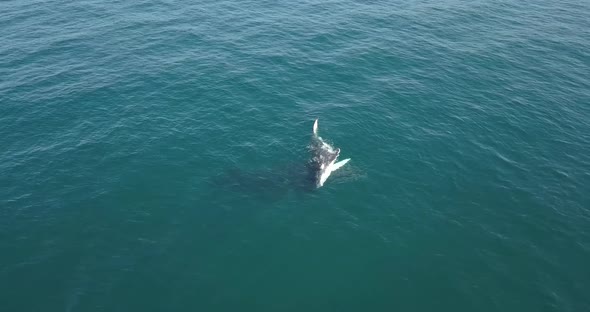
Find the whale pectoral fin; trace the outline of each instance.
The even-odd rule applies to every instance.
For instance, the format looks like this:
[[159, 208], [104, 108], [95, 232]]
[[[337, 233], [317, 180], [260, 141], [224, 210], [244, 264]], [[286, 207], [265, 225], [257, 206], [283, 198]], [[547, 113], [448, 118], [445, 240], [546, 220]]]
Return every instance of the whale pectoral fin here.
[[318, 120], [317, 118], [314, 122], [313, 129], [313, 134], [316, 135], [317, 135], [318, 121]]
[[350, 162], [350, 158], [348, 158], [333, 164], [331, 170], [334, 171], [340, 168], [345, 165], [349, 160]]

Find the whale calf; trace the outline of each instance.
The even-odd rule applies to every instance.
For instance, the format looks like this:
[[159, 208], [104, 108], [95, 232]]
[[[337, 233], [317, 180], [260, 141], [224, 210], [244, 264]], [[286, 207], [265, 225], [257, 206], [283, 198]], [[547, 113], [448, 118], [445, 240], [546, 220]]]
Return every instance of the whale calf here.
[[311, 147], [311, 151], [312, 155], [311, 162], [316, 188], [322, 187], [330, 175], [331, 173], [345, 165], [351, 158], [336, 162], [340, 153], [340, 149], [332, 147], [332, 146], [324, 141], [318, 134], [318, 119], [315, 119], [313, 127], [313, 131]]

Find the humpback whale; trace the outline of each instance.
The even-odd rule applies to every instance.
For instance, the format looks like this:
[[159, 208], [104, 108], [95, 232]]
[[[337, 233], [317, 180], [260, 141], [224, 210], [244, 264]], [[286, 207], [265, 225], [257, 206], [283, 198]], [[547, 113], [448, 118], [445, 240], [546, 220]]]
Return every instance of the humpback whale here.
[[315, 119], [313, 127], [313, 133], [311, 147], [312, 158], [311, 159], [311, 165], [315, 182], [316, 188], [322, 187], [332, 172], [344, 166], [351, 158], [336, 162], [340, 153], [340, 149], [332, 147], [332, 146], [324, 141], [318, 134], [318, 119]]

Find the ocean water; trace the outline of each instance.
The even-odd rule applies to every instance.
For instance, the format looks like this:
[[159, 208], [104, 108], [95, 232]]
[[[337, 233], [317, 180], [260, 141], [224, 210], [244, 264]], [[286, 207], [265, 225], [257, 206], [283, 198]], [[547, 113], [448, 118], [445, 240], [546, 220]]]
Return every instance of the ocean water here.
[[[590, 311], [590, 2], [585, 0], [365, 1], [188, 1], [148, 0], [0, 1], [0, 311]], [[320, 134], [342, 150], [340, 157], [353, 159], [317, 190], [305, 176], [313, 119], [320, 118]]]

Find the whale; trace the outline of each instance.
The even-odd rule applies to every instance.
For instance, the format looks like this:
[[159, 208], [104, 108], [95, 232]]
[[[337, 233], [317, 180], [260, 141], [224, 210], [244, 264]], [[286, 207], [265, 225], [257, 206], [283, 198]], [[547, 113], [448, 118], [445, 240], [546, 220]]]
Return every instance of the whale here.
[[333, 172], [340, 168], [350, 161], [350, 158], [339, 161], [337, 161], [340, 154], [340, 148], [336, 148], [324, 141], [318, 134], [318, 119], [315, 119], [313, 126], [312, 140], [310, 145], [311, 155], [311, 168], [316, 188], [322, 187], [331, 174]]

